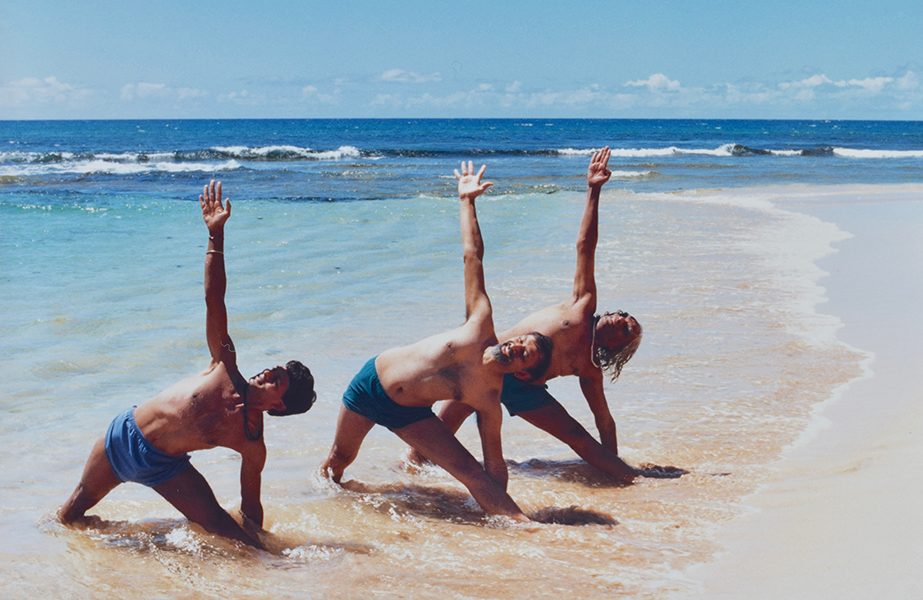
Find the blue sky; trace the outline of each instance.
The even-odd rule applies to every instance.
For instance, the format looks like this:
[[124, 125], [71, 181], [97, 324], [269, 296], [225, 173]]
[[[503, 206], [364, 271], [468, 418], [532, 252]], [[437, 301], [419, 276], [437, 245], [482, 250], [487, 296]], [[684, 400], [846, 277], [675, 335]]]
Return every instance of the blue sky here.
[[0, 0], [0, 119], [434, 117], [923, 119], [923, 2], [919, 0], [818, 1], [628, 0], [556, 2], [491, 2], [289, 1], [255, 2], [198, 0], [143, 2], [96, 0], [69, 2], [46, 0]]

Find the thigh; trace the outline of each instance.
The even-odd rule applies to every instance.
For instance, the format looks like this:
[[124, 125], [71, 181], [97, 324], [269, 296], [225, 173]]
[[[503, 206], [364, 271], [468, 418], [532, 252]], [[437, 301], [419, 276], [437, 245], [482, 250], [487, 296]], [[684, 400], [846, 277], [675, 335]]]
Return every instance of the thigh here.
[[88, 459], [81, 478], [81, 484], [89, 495], [100, 498], [122, 483], [112, 469], [105, 451], [105, 444], [104, 437], [100, 437], [95, 444]]
[[465, 482], [472, 472], [483, 471], [483, 468], [470, 452], [462, 445], [444, 423], [438, 417], [431, 417], [394, 431], [402, 440], [432, 461], [460, 480]]
[[568, 413], [560, 403], [555, 400], [540, 408], [516, 414], [531, 424], [545, 431], [565, 443], [569, 443], [590, 435], [585, 428]]
[[369, 419], [349, 409], [345, 405], [340, 408], [334, 442], [334, 451], [338, 454], [355, 457], [364, 439], [375, 423]]
[[191, 521], [198, 523], [203, 523], [215, 518], [218, 513], [225, 513], [224, 509], [219, 504], [206, 479], [190, 464], [184, 471], [166, 481], [152, 488]]
[[69, 522], [84, 515], [85, 511], [94, 506], [113, 489], [121, 483], [113, 471], [106, 455], [104, 438], [100, 437], [94, 445], [83, 471], [79, 484], [71, 496], [61, 509], [61, 517], [65, 522]]

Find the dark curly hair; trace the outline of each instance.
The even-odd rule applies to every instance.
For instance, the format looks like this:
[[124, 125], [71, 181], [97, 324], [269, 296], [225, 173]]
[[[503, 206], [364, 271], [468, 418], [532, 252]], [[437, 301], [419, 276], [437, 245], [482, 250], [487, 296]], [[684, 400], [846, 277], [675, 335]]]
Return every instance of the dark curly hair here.
[[551, 338], [535, 331], [528, 335], [534, 336], [538, 349], [541, 354], [541, 358], [537, 364], [530, 369], [525, 370], [529, 375], [529, 381], [536, 381], [545, 375], [550, 365], [554, 346]]
[[286, 408], [281, 411], [268, 409], [267, 414], [274, 416], [283, 416], [299, 414], [306, 412], [314, 405], [317, 395], [314, 389], [314, 378], [309, 369], [298, 361], [289, 361], [285, 366], [289, 379], [289, 386], [282, 398]]

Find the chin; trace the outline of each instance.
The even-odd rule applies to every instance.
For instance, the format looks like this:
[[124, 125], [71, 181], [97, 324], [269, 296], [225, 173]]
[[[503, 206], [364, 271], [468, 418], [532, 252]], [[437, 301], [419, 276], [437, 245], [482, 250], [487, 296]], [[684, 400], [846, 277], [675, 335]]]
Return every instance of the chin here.
[[504, 354], [503, 354], [502, 350], [503, 344], [498, 344], [491, 348], [492, 357], [494, 361], [504, 365], [512, 362], [512, 359]]

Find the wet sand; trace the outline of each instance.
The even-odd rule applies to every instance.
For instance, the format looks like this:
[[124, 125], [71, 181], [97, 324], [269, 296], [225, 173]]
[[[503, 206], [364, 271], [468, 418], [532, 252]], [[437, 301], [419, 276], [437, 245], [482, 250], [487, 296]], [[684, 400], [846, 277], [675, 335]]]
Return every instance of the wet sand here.
[[842, 198], [785, 206], [833, 222], [855, 236], [838, 244], [840, 252], [819, 262], [830, 275], [821, 281], [830, 301], [817, 309], [838, 316], [844, 324], [837, 337], [849, 344], [871, 353], [868, 376], [850, 384], [841, 396], [818, 407], [815, 431], [789, 450], [768, 482], [743, 502], [750, 510], [724, 527], [718, 540], [725, 550], [712, 562], [689, 569], [687, 575], [699, 585], [692, 597], [723, 598], [906, 598], [923, 596], [923, 523], [918, 514], [923, 494], [923, 304], [923, 186], [906, 186], [890, 196], [869, 188], [841, 188]]

